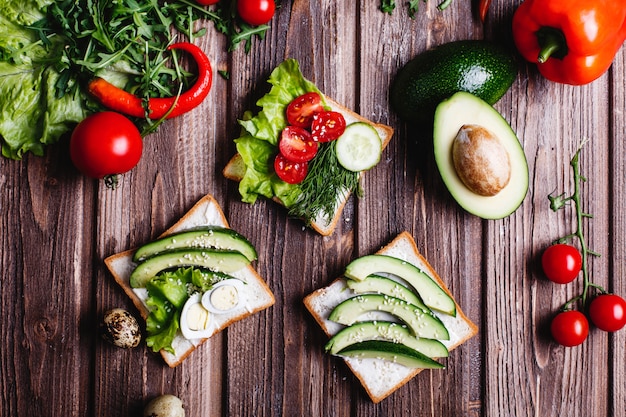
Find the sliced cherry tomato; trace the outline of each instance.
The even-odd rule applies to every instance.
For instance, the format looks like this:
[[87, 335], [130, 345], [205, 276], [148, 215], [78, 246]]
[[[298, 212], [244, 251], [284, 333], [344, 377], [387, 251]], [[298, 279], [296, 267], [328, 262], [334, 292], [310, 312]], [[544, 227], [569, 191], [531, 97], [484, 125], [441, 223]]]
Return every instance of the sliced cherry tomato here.
[[551, 326], [551, 333], [555, 341], [563, 346], [570, 347], [579, 345], [583, 343], [587, 336], [589, 331], [589, 327], [587, 319], [585, 315], [579, 311], [575, 310], [568, 310], [570, 311], [561, 312], [556, 315], [552, 321]]
[[320, 142], [329, 142], [335, 140], [341, 136], [345, 130], [346, 124], [344, 117], [341, 113], [333, 111], [322, 111], [314, 115], [311, 128], [311, 132], [314, 140]]
[[77, 169], [87, 176], [95, 178], [102, 178], [127, 172], [137, 165], [142, 155], [143, 141], [140, 133], [134, 123], [124, 116], [115, 112], [106, 111], [92, 114], [78, 124], [71, 135], [70, 144], [70, 157]]
[[580, 252], [573, 246], [565, 244], [555, 244], [547, 248], [542, 255], [542, 268], [547, 278], [555, 283], [564, 284], [572, 282], [578, 275], [582, 266], [582, 258]]
[[237, 0], [237, 11], [240, 17], [247, 23], [251, 25], [256, 26], [268, 23], [273, 18], [275, 11], [275, 0]]
[[308, 129], [310, 128], [315, 114], [324, 111], [320, 95], [315, 92], [309, 92], [298, 97], [291, 101], [287, 107], [286, 112], [286, 117], [289, 124], [295, 126]]
[[318, 150], [318, 143], [314, 141], [310, 133], [305, 129], [294, 126], [287, 126], [281, 133], [281, 137], [279, 143], [279, 149], [281, 154], [287, 159], [294, 162], [308, 162], [315, 156]]
[[613, 294], [602, 294], [593, 299], [589, 307], [589, 315], [595, 326], [602, 330], [609, 332], [613, 332], [622, 329], [626, 324], [626, 301], [620, 296]]
[[297, 184], [301, 182], [305, 179], [308, 172], [308, 162], [295, 162], [287, 160], [280, 152], [276, 157], [274, 163], [274, 168], [277, 175], [281, 180], [290, 184]]

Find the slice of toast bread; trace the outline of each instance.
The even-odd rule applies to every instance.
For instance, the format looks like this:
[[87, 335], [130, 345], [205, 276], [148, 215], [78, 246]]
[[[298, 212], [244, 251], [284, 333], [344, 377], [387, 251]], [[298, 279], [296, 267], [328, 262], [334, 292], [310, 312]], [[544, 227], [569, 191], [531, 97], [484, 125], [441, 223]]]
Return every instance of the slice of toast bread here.
[[[339, 112], [343, 115], [347, 125], [356, 122], [364, 122], [373, 126], [378, 133], [381, 139], [383, 149], [388, 145], [393, 135], [394, 131], [392, 127], [382, 124], [375, 123], [341, 105], [335, 101], [325, 96], [324, 98], [331, 110]], [[350, 195], [348, 192], [337, 196], [337, 200], [336, 209], [333, 217], [329, 218], [321, 214], [315, 219], [311, 221], [310, 227], [318, 233], [324, 236], [331, 235], [334, 231], [341, 216], [344, 207]], [[223, 175], [228, 179], [235, 181], [241, 181], [245, 173], [246, 167], [244, 162], [239, 154], [235, 154], [227, 164], [223, 170]], [[279, 200], [275, 199], [276, 202], [280, 204]]]
[[[233, 323], [271, 306], [275, 303], [274, 295], [264, 280], [258, 274], [251, 264], [243, 269], [230, 274], [246, 283], [246, 305], [239, 308], [230, 313], [220, 315], [215, 318], [214, 334], [221, 331]], [[145, 302], [148, 292], [143, 288], [132, 288], [129, 281], [131, 273], [136, 265], [133, 261], [134, 250], [129, 250], [107, 257], [105, 263], [113, 277], [132, 301], [145, 321], [150, 313]], [[210, 195], [206, 195], [195, 204], [184, 216], [165, 232], [161, 236], [197, 227], [213, 225], [217, 226], [228, 227], [228, 223], [217, 201]], [[164, 350], [159, 351], [170, 368], [178, 365], [201, 344], [208, 339], [187, 340], [179, 330], [172, 345], [175, 353], [173, 354]]]
[[[374, 403], [378, 403], [390, 395], [418, 374], [423, 369], [415, 369], [381, 359], [343, 357], [346, 364], [360, 381], [369, 396]], [[329, 314], [339, 303], [355, 295], [347, 286], [344, 277], [339, 277], [328, 286], [315, 291], [304, 298], [305, 306], [329, 338], [346, 326], [328, 320]], [[377, 252], [404, 260], [416, 266], [425, 272], [439, 284], [447, 293], [451, 294], [437, 273], [420, 253], [411, 235], [407, 232], [402, 232], [394, 240]], [[455, 317], [436, 312], [435, 313], [444, 323], [450, 335], [450, 340], [442, 341], [449, 351], [457, 347], [475, 335], [478, 330], [477, 326], [465, 315], [457, 304], [457, 313]]]

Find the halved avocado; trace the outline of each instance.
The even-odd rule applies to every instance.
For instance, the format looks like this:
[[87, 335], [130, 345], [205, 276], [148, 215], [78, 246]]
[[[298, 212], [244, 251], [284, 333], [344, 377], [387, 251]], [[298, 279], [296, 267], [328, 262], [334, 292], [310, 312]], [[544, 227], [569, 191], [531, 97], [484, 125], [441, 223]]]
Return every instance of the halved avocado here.
[[[433, 133], [434, 141], [434, 156], [443, 181], [451, 194], [460, 206], [470, 213], [485, 219], [501, 219], [511, 214], [521, 205], [528, 191], [529, 177], [527, 161], [522, 147], [513, 129], [494, 107], [481, 99], [469, 93], [459, 92], [439, 104], [435, 112]], [[495, 137], [501, 152], [496, 158], [501, 160], [502, 150], [507, 154], [510, 171], [509, 182], [493, 195], [484, 195], [472, 190], [461, 177], [455, 166], [453, 147], [460, 131], [467, 126], [481, 127]]]

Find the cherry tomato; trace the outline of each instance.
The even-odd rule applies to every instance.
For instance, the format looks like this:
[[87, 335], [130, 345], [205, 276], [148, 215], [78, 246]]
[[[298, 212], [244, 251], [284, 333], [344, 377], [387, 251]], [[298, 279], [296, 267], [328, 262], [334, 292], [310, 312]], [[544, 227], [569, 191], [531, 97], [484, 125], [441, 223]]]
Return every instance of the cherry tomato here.
[[561, 284], [566, 284], [572, 282], [578, 275], [582, 266], [582, 258], [580, 252], [573, 246], [565, 244], [555, 244], [547, 248], [542, 255], [542, 268], [547, 278], [551, 281]]
[[589, 327], [587, 319], [585, 315], [579, 311], [575, 310], [568, 310], [570, 311], [561, 312], [556, 315], [552, 321], [551, 326], [551, 333], [556, 342], [567, 347], [577, 346], [583, 343], [587, 336], [589, 331]]
[[589, 307], [589, 315], [592, 322], [600, 329], [608, 332], [612, 332], [622, 329], [626, 324], [626, 301], [620, 296], [613, 294], [602, 294], [593, 299]]
[[209, 5], [217, 4], [220, 1], [218, 0], [196, 0], [197, 3], [204, 6]]
[[294, 162], [308, 162], [315, 156], [318, 150], [318, 143], [314, 141], [310, 133], [305, 129], [294, 126], [287, 126], [281, 133], [281, 137], [279, 143], [279, 149], [281, 154], [287, 159]]
[[94, 178], [103, 178], [107, 176], [125, 173], [135, 167], [141, 158], [143, 143], [141, 135], [134, 123], [124, 116], [114, 112], [107, 111], [92, 114], [79, 123], [72, 133], [70, 141], [70, 157], [77, 169], [87, 176]]
[[247, 23], [251, 25], [256, 26], [268, 23], [273, 18], [275, 10], [275, 0], [237, 0], [237, 11], [240, 17]]
[[286, 112], [286, 117], [289, 124], [295, 126], [308, 129], [310, 128], [315, 114], [324, 111], [320, 95], [314, 92], [309, 92], [298, 97], [291, 101], [287, 107]]
[[305, 179], [308, 172], [308, 162], [295, 162], [287, 160], [280, 152], [276, 157], [274, 163], [274, 168], [277, 175], [281, 180], [290, 184], [297, 184], [301, 182]]
[[314, 115], [311, 128], [313, 139], [319, 142], [327, 142], [335, 140], [341, 136], [345, 130], [346, 124], [344, 117], [341, 113], [332, 111], [322, 111]]

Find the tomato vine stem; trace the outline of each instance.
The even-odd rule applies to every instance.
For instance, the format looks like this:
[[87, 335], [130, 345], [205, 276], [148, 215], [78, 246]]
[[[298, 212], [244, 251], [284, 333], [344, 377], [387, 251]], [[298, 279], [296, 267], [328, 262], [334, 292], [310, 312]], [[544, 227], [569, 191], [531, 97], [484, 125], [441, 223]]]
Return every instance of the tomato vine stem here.
[[605, 291], [602, 287], [592, 282], [589, 275], [588, 266], [588, 256], [601, 256], [600, 254], [588, 248], [583, 230], [583, 218], [593, 218], [593, 215], [582, 210], [581, 197], [581, 185], [588, 180], [580, 173], [580, 153], [587, 140], [584, 140], [579, 146], [576, 152], [570, 162], [574, 177], [574, 190], [572, 194], [568, 196], [564, 193], [557, 196], [549, 195], [550, 207], [555, 212], [565, 207], [569, 202], [573, 203], [576, 214], [576, 231], [557, 240], [553, 243], [562, 243], [574, 238], [578, 239], [581, 251], [582, 261], [583, 287], [582, 293], [569, 300], [563, 305], [562, 310], [567, 310], [574, 303], [580, 300], [584, 309], [587, 307], [589, 294], [591, 287], [596, 289], [603, 294]]

